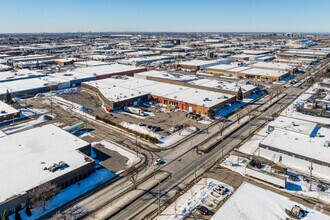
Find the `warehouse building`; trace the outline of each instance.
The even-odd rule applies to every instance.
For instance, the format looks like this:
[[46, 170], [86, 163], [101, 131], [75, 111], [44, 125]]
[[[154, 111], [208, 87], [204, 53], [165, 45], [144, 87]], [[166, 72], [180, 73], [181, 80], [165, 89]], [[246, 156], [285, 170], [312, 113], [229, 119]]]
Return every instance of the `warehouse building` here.
[[210, 109], [220, 108], [226, 105], [226, 104], [235, 102], [235, 96], [227, 94], [199, 89], [192, 88], [185, 86], [181, 86], [165, 83], [128, 77], [118, 77], [116, 78], [110, 78], [99, 81], [83, 83], [82, 86], [92, 92], [97, 93], [102, 100], [107, 104], [109, 108], [114, 109], [120, 108], [131, 105], [135, 102], [143, 101], [152, 99], [153, 100], [164, 105], [169, 105], [188, 111], [204, 115], [207, 114]]
[[258, 62], [250, 65], [249, 66], [254, 68], [267, 70], [284, 71], [291, 73], [295, 73], [298, 69], [297, 70], [297, 66], [287, 64], [283, 63], [278, 63], [262, 62]]
[[294, 169], [306, 174], [310, 174], [310, 166], [313, 170], [313, 175], [326, 181], [330, 181], [329, 175], [330, 171], [329, 153], [330, 145], [330, 129], [318, 126], [317, 124], [297, 119], [293, 119], [285, 117], [281, 117], [268, 126], [269, 135], [265, 137], [265, 139], [260, 142], [259, 147], [256, 152], [257, 155], [264, 157], [280, 165]]
[[170, 56], [161, 55], [157, 56], [150, 56], [144, 57], [132, 58], [120, 60], [117, 62], [121, 64], [138, 65], [147, 65], [155, 62], [162, 61], [168, 61], [172, 59], [174, 57]]
[[230, 65], [219, 65], [211, 67], [210, 67], [206, 69], [206, 73], [223, 75], [230, 76], [235, 76], [241, 78], [246, 78], [259, 79], [273, 81], [277, 81], [282, 79], [290, 75], [289, 72], [285, 71], [269, 70], [265, 69], [240, 66]]
[[283, 53], [278, 54], [279, 57], [286, 58], [294, 58], [298, 57], [303, 58], [320, 59], [323, 59], [329, 57], [330, 57], [330, 53], [329, 51], [315, 50], [308, 50], [301, 49], [297, 50], [288, 50], [281, 52]]
[[[6, 94], [7, 90], [16, 96], [22, 97], [34, 95], [38, 93], [52, 90], [63, 89], [78, 86], [83, 82], [98, 80], [110, 77], [114, 75], [125, 75], [132, 76], [136, 73], [142, 72], [148, 70], [143, 67], [137, 67], [128, 65], [114, 64], [112, 65], [106, 65], [91, 67], [83, 68], [79, 68], [71, 70], [71, 71], [53, 74], [48, 74], [47, 76], [39, 77], [30, 77], [26, 79], [18, 80], [7, 80], [0, 84], [0, 97], [2, 97]], [[1, 79], [1, 73], [0, 75], [0, 81]], [[32, 72], [39, 73], [34, 71]]]
[[256, 86], [243, 84], [242, 83], [222, 81], [217, 80], [205, 79], [195, 76], [177, 73], [171, 73], [163, 71], [148, 71], [146, 72], [138, 73], [133, 76], [140, 79], [146, 79], [166, 83], [193, 88], [206, 90], [210, 91], [219, 92], [232, 95], [236, 95], [240, 87], [243, 93], [243, 97], [248, 97], [259, 89]]
[[0, 172], [2, 177], [0, 180], [0, 214], [6, 211], [12, 214], [17, 207], [24, 208], [31, 190], [46, 183], [52, 183], [64, 188], [83, 179], [94, 172], [94, 160], [81, 152], [90, 148], [90, 144], [69, 133], [54, 125], [50, 124], [41, 127], [37, 127], [32, 129], [9, 135], [0, 138], [1, 142], [0, 151]]
[[202, 71], [206, 69], [208, 67], [217, 65], [222, 64], [229, 64], [230, 62], [229, 60], [225, 59], [222, 59], [218, 60], [192, 60], [178, 63], [176, 66], [178, 67], [176, 68], [181, 68], [182, 70], [193, 71]]

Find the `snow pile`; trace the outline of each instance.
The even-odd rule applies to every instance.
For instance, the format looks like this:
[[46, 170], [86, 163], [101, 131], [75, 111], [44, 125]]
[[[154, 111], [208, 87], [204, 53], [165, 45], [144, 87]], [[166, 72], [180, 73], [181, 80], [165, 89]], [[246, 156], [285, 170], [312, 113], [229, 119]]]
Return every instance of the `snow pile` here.
[[[214, 210], [219, 203], [233, 192], [233, 187], [213, 179], [207, 178], [203, 178], [196, 184], [184, 194], [181, 196], [173, 203], [168, 207], [158, 216], [157, 220], [176, 219], [184, 219], [193, 213], [200, 204], [206, 207], [210, 210]], [[222, 195], [214, 191], [214, 189], [219, 186], [223, 186], [229, 190]]]
[[93, 150], [93, 147], [98, 144], [102, 145], [106, 148], [110, 150], [118, 152], [121, 155], [127, 158], [128, 160], [126, 164], [126, 168], [132, 167], [133, 166], [140, 162], [141, 160], [136, 154], [131, 152], [128, 150], [124, 149], [124, 148], [112, 143], [103, 140], [99, 142], [94, 142], [91, 144], [92, 148], [92, 153], [94, 153], [93, 156], [96, 156]]
[[125, 122], [121, 122], [120, 125], [133, 131], [143, 134], [145, 134], [158, 139], [159, 141], [162, 137], [162, 136], [152, 131], [145, 127], [140, 126], [132, 123], [127, 122], [123, 121]]
[[47, 97], [55, 95], [65, 94], [76, 93], [80, 92], [82, 90], [78, 87], [73, 87], [75, 88], [70, 88], [58, 90], [50, 91], [52, 92], [43, 93], [39, 93], [35, 95], [35, 98], [43, 97]]
[[167, 147], [186, 137], [197, 131], [197, 128], [192, 126], [178, 131], [168, 136], [164, 137], [162, 137], [159, 141], [160, 143], [156, 145], [163, 147]]
[[295, 205], [297, 205], [309, 212], [307, 216], [303, 219], [308, 220], [326, 220], [330, 218], [330, 217], [315, 210], [311, 210], [303, 205], [293, 201], [286, 197], [266, 189], [260, 188], [256, 186], [246, 182], [244, 182], [228, 200], [215, 214], [212, 219], [216, 220], [221, 219], [233, 219], [238, 220], [242, 219], [247, 220], [253, 220], [276, 219], [291, 219], [285, 212], [286, 209], [290, 210]]

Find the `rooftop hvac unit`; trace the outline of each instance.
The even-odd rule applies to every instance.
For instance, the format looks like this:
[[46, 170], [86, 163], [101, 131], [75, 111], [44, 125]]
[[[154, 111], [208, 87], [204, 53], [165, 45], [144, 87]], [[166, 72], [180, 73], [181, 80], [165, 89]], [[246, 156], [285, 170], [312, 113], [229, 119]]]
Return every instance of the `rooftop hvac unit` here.
[[324, 145], [326, 147], [330, 147], [330, 141], [326, 141]]

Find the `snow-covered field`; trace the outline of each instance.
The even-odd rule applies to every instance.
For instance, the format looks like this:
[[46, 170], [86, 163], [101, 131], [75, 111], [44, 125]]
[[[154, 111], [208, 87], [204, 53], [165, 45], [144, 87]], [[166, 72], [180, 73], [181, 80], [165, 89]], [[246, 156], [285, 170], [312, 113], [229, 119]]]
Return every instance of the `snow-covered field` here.
[[[233, 187], [213, 179], [207, 178], [203, 178], [190, 189], [185, 193], [181, 196], [173, 203], [162, 212], [156, 219], [159, 220], [166, 220], [164, 219], [173, 220], [184, 219], [193, 213], [200, 204], [206, 207], [210, 210], [214, 210], [221, 200], [222, 200], [228, 196], [234, 191]], [[224, 186], [229, 190], [223, 196], [215, 192], [214, 189], [217, 186]]]
[[235, 192], [221, 208], [216, 212], [212, 219], [217, 220], [229, 219], [238, 220], [263, 220], [290, 219], [288, 215], [286, 214], [285, 209], [291, 210], [294, 205], [297, 205], [304, 209], [308, 211], [307, 216], [303, 219], [308, 220], [328, 220], [330, 217], [315, 210], [305, 207], [305, 206], [295, 202], [286, 197], [266, 189], [261, 188], [246, 182], [244, 182]]
[[93, 142], [91, 145], [92, 147], [96, 145], [97, 144], [103, 145], [105, 147], [110, 150], [118, 152], [120, 154], [128, 159], [127, 163], [126, 164], [126, 168], [127, 168], [131, 167], [135, 165], [141, 161], [141, 158], [136, 155], [136, 153], [132, 153], [132, 152], [125, 149], [119, 146], [109, 142], [103, 140], [99, 142]]
[[[100, 169], [95, 172], [85, 179], [75, 184], [74, 184], [67, 188], [60, 191], [60, 193], [55, 196], [49, 201], [46, 204], [46, 211], [43, 211], [43, 208], [40, 206], [31, 210], [32, 216], [28, 217], [25, 213], [25, 210], [20, 210], [20, 214], [23, 220], [32, 220], [40, 217], [47, 212], [54, 210], [67, 203], [73, 200], [94, 188], [116, 177], [116, 174], [105, 169]], [[14, 215], [10, 215], [10, 220], [15, 220]]]

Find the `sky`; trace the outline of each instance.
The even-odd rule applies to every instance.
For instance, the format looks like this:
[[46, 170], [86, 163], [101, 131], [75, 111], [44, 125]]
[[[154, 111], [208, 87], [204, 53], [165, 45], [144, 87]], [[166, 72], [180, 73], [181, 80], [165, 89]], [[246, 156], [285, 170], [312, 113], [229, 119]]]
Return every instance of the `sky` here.
[[330, 0], [0, 0], [0, 33], [66, 32], [181, 32], [330, 32]]

